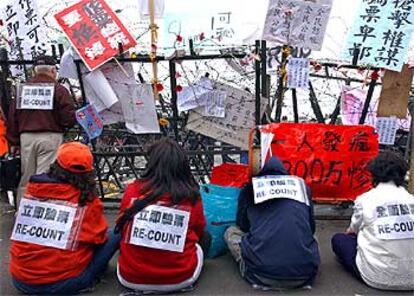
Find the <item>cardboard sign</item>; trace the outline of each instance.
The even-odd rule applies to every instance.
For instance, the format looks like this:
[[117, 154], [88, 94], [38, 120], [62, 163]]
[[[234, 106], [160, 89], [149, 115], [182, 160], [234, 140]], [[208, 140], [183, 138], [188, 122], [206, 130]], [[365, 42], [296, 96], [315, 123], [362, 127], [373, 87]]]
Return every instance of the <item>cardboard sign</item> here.
[[270, 0], [263, 31], [263, 39], [272, 42], [276, 42], [296, 47], [307, 48], [314, 50], [321, 50], [323, 41], [332, 5], [332, 0], [315, 0], [311, 1], [293, 0]]
[[[282, 123], [266, 125], [260, 129], [264, 132], [274, 134], [271, 146], [272, 155], [279, 157], [290, 175], [295, 175], [303, 178], [312, 191], [313, 198], [321, 200], [353, 200], [358, 196], [371, 188], [371, 176], [365, 168], [366, 164], [378, 154], [378, 137], [373, 127], [367, 126], [340, 126], [320, 124], [305, 124]], [[262, 155], [270, 156], [269, 151], [265, 151]]]
[[385, 117], [396, 116], [399, 118], [406, 118], [407, 114], [408, 99], [410, 94], [412, 79], [413, 81], [413, 69], [409, 69], [408, 65], [404, 65], [401, 72], [386, 70], [384, 76], [382, 80], [382, 85], [381, 94], [379, 99], [378, 110], [378, 116]]
[[20, 99], [17, 103], [21, 103], [17, 107], [20, 109], [43, 110], [53, 110], [54, 102], [54, 84], [22, 84]]
[[78, 122], [82, 127], [87, 134], [90, 140], [100, 136], [103, 130], [103, 122], [94, 105], [89, 105], [89, 104], [84, 107], [81, 108], [76, 111], [76, 118]]
[[66, 250], [71, 249], [76, 241], [76, 239], [79, 222], [76, 218], [78, 209], [76, 206], [63, 205], [54, 203], [50, 201], [41, 201], [25, 198], [23, 198], [20, 203], [19, 209], [11, 238], [12, 240], [29, 243]]
[[375, 231], [375, 236], [380, 239], [387, 240], [412, 239], [414, 238], [414, 202], [411, 204], [399, 204], [390, 202], [386, 204], [376, 207], [376, 219], [374, 223], [373, 223]]
[[184, 249], [190, 216], [189, 212], [163, 206], [155, 205], [150, 205], [145, 208], [135, 215], [131, 229], [130, 238], [129, 243], [134, 245], [147, 247], [156, 249], [165, 250], [182, 253]]
[[398, 127], [398, 122], [396, 118], [394, 117], [378, 117], [376, 123], [376, 130], [379, 136], [379, 143], [385, 145], [394, 145], [396, 134]]
[[356, 19], [349, 33], [348, 39], [345, 48], [344, 57], [348, 59], [352, 59], [356, 50], [358, 50], [358, 64], [367, 64], [400, 72], [406, 59], [408, 51], [411, 34], [414, 27], [414, 1], [362, 1], [360, 8], [356, 15]]
[[305, 185], [303, 180], [297, 177], [291, 176], [263, 176], [259, 177], [253, 177], [252, 180], [254, 195], [254, 199], [255, 205], [272, 199], [278, 199], [282, 198], [291, 199], [305, 204], [309, 206], [309, 201], [307, 197], [306, 192]]
[[127, 30], [115, 13], [109, 7], [104, 0], [83, 0], [54, 15], [58, 23], [90, 71], [95, 69], [119, 53], [119, 45], [121, 44], [124, 51], [136, 45], [136, 41], [133, 37]]

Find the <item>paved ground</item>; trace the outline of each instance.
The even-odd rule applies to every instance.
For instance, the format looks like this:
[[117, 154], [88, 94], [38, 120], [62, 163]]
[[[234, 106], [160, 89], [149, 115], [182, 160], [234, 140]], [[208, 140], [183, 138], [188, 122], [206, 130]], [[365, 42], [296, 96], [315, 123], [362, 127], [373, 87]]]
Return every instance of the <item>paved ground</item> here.
[[[207, 260], [204, 271], [202, 275], [196, 290], [182, 295], [254, 295], [277, 294], [284, 295], [286, 294], [294, 296], [299, 295], [341, 295], [414, 295], [414, 292], [387, 292], [375, 290], [368, 287], [354, 279], [345, 272], [336, 261], [330, 249], [330, 237], [335, 233], [343, 230], [348, 225], [347, 221], [340, 221], [319, 220], [317, 223], [317, 234], [320, 246], [322, 261], [322, 265], [314, 286], [312, 290], [306, 290], [292, 291], [283, 293], [271, 292], [259, 292], [254, 290], [239, 277], [236, 266], [228, 254], [213, 260]], [[12, 287], [8, 271], [9, 260], [8, 251], [10, 243], [9, 237], [13, 226], [14, 215], [12, 212], [8, 212], [9, 208], [0, 202], [0, 221], [1, 225], [0, 232], [0, 247], [1, 251], [0, 260], [0, 295], [18, 295], [17, 291]], [[116, 258], [113, 258], [104, 282], [99, 284], [94, 292], [88, 295], [120, 295], [124, 291], [117, 281], [115, 272]], [[112, 210], [108, 210], [106, 214], [112, 224], [117, 211]]]

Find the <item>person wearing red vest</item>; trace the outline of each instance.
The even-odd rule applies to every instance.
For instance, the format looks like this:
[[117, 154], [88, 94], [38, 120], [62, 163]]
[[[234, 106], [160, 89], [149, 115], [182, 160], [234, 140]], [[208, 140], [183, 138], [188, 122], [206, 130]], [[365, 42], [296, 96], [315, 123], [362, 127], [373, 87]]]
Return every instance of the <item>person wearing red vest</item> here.
[[10, 270], [15, 288], [26, 294], [75, 294], [81, 291], [92, 288], [96, 282], [103, 274], [109, 261], [118, 248], [120, 236], [108, 230], [108, 224], [103, 213], [103, 205], [97, 196], [93, 163], [93, 157], [89, 147], [78, 142], [70, 142], [60, 146], [57, 152], [57, 160], [52, 164], [48, 173], [32, 176], [20, 205], [12, 235]]
[[202, 203], [197, 184], [192, 174], [183, 149], [175, 141], [165, 138], [152, 145], [149, 150], [149, 158], [145, 172], [141, 178], [128, 186], [122, 200], [119, 217], [114, 231], [122, 232], [117, 272], [118, 278], [121, 284], [129, 289], [141, 291], [166, 292], [179, 291], [192, 289], [201, 272], [204, 256], [207, 252], [210, 245], [211, 237], [205, 230], [206, 221], [204, 216]]

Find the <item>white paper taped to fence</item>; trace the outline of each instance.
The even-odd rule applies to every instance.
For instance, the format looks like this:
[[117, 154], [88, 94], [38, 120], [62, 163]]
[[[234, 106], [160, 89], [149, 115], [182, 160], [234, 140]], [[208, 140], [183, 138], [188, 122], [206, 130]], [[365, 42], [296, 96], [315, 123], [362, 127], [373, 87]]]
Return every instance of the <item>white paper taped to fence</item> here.
[[40, 201], [31, 199], [23, 198], [20, 203], [18, 212], [11, 239], [17, 241], [36, 244], [61, 249], [71, 249], [76, 239], [76, 235], [73, 232], [76, 228], [75, 218], [78, 208], [74, 206], [63, 205], [45, 201]]
[[305, 58], [292, 58], [292, 56], [289, 60], [288, 64], [288, 68], [287, 87], [296, 89], [297, 88], [308, 88], [309, 80], [309, 60]]
[[100, 70], [95, 70], [85, 76], [84, 79], [94, 91], [96, 95], [90, 97], [91, 102], [94, 104], [98, 112], [103, 110], [109, 108], [117, 102], [118, 102], [118, 98], [110, 84], [104, 75]]
[[19, 106], [18, 107], [19, 109], [42, 110], [53, 110], [54, 104], [54, 84], [22, 84]]
[[164, 206], [150, 205], [145, 208], [135, 215], [131, 229], [129, 244], [164, 250], [182, 253], [184, 249], [189, 222], [190, 214], [189, 212]]
[[374, 223], [375, 235], [378, 239], [389, 240], [410, 239], [414, 238], [414, 202], [410, 204], [390, 202], [376, 207], [375, 210], [374, 217], [377, 217]]
[[[227, 96], [225, 102], [225, 117], [223, 118], [203, 116], [204, 112], [204, 108], [198, 108], [194, 110], [190, 111], [189, 119], [187, 125], [187, 129], [191, 130], [209, 137], [214, 138], [219, 140], [244, 149], [248, 149], [248, 140], [250, 129], [255, 126], [255, 95], [243, 90], [225, 84], [217, 83], [215, 85], [215, 90], [226, 92]], [[263, 113], [267, 102], [267, 98], [261, 98], [261, 113]]]
[[271, 199], [276, 199], [283, 198], [290, 199], [309, 205], [309, 201], [306, 194], [304, 182], [301, 178], [296, 177], [292, 176], [263, 176], [259, 177], [253, 177], [252, 179], [254, 195], [254, 200], [255, 204], [261, 203]]
[[203, 77], [197, 82], [193, 85], [188, 86], [183, 88], [183, 90], [177, 94], [177, 107], [179, 112], [187, 111], [196, 108], [200, 106], [204, 106], [206, 97], [202, 96], [212, 90], [213, 90], [213, 83], [209, 78]]
[[201, 96], [204, 98], [205, 107], [204, 112], [205, 117], [206, 116], [211, 116], [215, 117], [224, 118], [225, 116], [225, 100], [227, 96], [227, 92], [217, 90], [213, 90], [206, 93]]
[[385, 145], [394, 145], [396, 134], [398, 127], [398, 121], [396, 117], [377, 117], [376, 124], [376, 132], [378, 133], [379, 137], [379, 143]]
[[272, 42], [294, 46], [294, 47], [307, 48], [314, 50], [321, 50], [328, 20], [332, 5], [332, 0], [314, 0], [310, 1], [294, 0], [270, 0], [263, 31], [263, 39]]
[[158, 120], [155, 108], [155, 103], [152, 85], [148, 84], [131, 84], [127, 86], [129, 91], [121, 100], [121, 104], [127, 129], [136, 134], [149, 133], [159, 133], [160, 131]]

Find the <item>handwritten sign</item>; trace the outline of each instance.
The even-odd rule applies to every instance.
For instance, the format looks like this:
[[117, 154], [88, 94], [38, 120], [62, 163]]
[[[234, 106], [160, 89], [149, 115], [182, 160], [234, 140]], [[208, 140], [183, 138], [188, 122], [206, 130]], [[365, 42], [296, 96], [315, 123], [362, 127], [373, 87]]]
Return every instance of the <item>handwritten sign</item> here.
[[394, 145], [396, 134], [398, 127], [398, 122], [396, 118], [394, 117], [378, 117], [376, 123], [376, 130], [379, 136], [379, 142], [380, 144], [389, 145]]
[[124, 51], [136, 45], [136, 41], [121, 22], [114, 12], [110, 8], [104, 0], [83, 0], [54, 15], [57, 21], [72, 44], [75, 48], [87, 67], [91, 70], [95, 69], [119, 53], [119, 47], [121, 44]]
[[[222, 141], [241, 148], [248, 149], [248, 136], [251, 128], [255, 127], [255, 95], [243, 90], [241, 90], [225, 84], [217, 83], [215, 85], [215, 90], [226, 92], [227, 95], [225, 103], [225, 118], [211, 117], [207, 117], [203, 116], [204, 109], [199, 108], [190, 112], [189, 119], [187, 125], [187, 129], [197, 132], [206, 136], [218, 139]], [[266, 97], [261, 99], [261, 110], [263, 111], [267, 101]]]
[[[283, 162], [289, 174], [303, 178], [312, 191], [313, 197], [320, 200], [352, 200], [371, 188], [371, 177], [365, 168], [366, 164], [378, 154], [378, 137], [373, 127], [367, 126], [339, 126], [320, 124], [304, 124], [283, 123], [263, 126], [261, 130], [267, 133], [273, 133], [274, 137], [270, 148], [273, 155], [278, 156]], [[269, 150], [264, 154], [269, 158]]]
[[150, 205], [145, 208], [135, 215], [131, 229], [131, 231], [129, 243], [134, 245], [147, 247], [155, 249], [165, 250], [182, 253], [184, 249], [190, 216], [190, 213], [186, 211], [157, 205]]
[[225, 117], [225, 101], [227, 94], [226, 92], [222, 91], [213, 90], [204, 94], [203, 96], [205, 99], [205, 108], [204, 115], [207, 116], [211, 116], [223, 118]]
[[73, 232], [77, 229], [77, 225], [80, 219], [76, 219], [78, 208], [73, 206], [57, 204], [50, 201], [40, 201], [26, 198], [22, 198], [11, 238], [12, 240], [29, 243], [66, 250], [71, 249], [76, 241], [77, 233]]
[[22, 84], [20, 99], [16, 101], [21, 105], [17, 105], [18, 109], [44, 110], [53, 110], [54, 102], [54, 84]]
[[406, 59], [408, 51], [411, 34], [414, 27], [414, 2], [398, 0], [396, 1], [382, 1], [362, 1], [353, 26], [349, 33], [345, 49], [344, 57], [352, 59], [355, 53], [358, 53], [358, 62], [361, 64], [367, 64], [400, 72]]
[[373, 224], [375, 231], [375, 236], [380, 239], [385, 240], [414, 239], [414, 203], [407, 204], [403, 203], [389, 202], [387, 203], [376, 207], [375, 218], [376, 218]]
[[306, 1], [296, 0], [270, 0], [269, 4], [263, 32], [263, 39], [269, 41], [304, 48], [308, 48], [314, 50], [320, 50], [322, 47], [323, 40], [333, 1], [329, 0]]
[[[7, 30], [9, 38], [10, 50], [10, 57], [12, 60], [23, 59], [31, 60], [38, 56], [46, 53], [47, 44], [45, 40], [47, 40], [45, 33], [40, 23], [41, 18], [38, 13], [37, 1], [27, 0], [23, 1], [9, 0], [3, 11], [3, 18], [7, 26]], [[14, 75], [19, 75], [23, 74], [23, 68], [20, 66], [13, 66], [12, 71]]]
[[84, 107], [76, 111], [76, 118], [78, 122], [82, 127], [87, 134], [90, 139], [93, 139], [100, 136], [103, 130], [103, 123], [94, 105], [89, 105], [89, 104]]
[[288, 64], [288, 76], [287, 87], [290, 88], [308, 88], [309, 80], [309, 61], [308, 59], [296, 58], [290, 58]]
[[192, 85], [184, 87], [182, 91], [177, 93], [177, 107], [179, 112], [187, 111], [205, 105], [205, 101], [203, 95], [213, 90], [213, 82], [209, 79], [204, 77]]
[[291, 199], [305, 204], [309, 206], [309, 202], [308, 198], [306, 194], [305, 184], [303, 180], [297, 177], [291, 176], [263, 176], [259, 177], [253, 177], [252, 180], [254, 195], [254, 199], [255, 205], [272, 199], [278, 199], [282, 198]]

